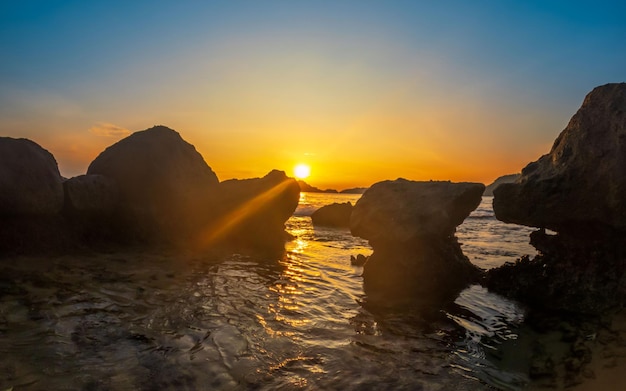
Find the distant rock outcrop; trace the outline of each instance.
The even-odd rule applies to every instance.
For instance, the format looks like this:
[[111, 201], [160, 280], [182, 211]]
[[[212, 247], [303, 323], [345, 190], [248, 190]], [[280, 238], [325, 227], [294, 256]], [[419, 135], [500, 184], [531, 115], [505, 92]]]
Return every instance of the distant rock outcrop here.
[[183, 140], [177, 132], [164, 126], [156, 126], [147, 130], [136, 132], [107, 148], [91, 163], [87, 171], [89, 175], [98, 174], [116, 181], [120, 194], [120, 216], [124, 217], [126, 226], [134, 228], [137, 236], [150, 238], [158, 236], [168, 239], [188, 235], [205, 219], [207, 197], [218, 187], [218, 178], [192, 145]]
[[493, 196], [493, 192], [495, 188], [502, 184], [507, 183], [513, 183], [519, 178], [521, 174], [508, 174], [510, 175], [506, 175], [499, 177], [492, 183], [487, 186], [484, 193], [483, 192], [483, 196]]
[[6, 137], [0, 137], [0, 215], [53, 215], [59, 213], [63, 206], [63, 186], [57, 163], [52, 154], [37, 144], [27, 139], [17, 139]]
[[357, 187], [355, 188], [351, 188], [340, 191], [341, 194], [362, 194], [369, 188], [365, 187]]
[[302, 192], [321, 193], [338, 193], [338, 191], [333, 189], [325, 189], [323, 190], [316, 187], [310, 185], [302, 180], [298, 180], [297, 182]]
[[[487, 283], [490, 288], [540, 307], [571, 312], [597, 313], [626, 304], [626, 176], [626, 82], [598, 87], [588, 94], [581, 107], [558, 137], [549, 153], [524, 168], [520, 178], [514, 183], [500, 185], [494, 192], [494, 209], [497, 219], [507, 222], [542, 228], [531, 235], [531, 242], [541, 253], [533, 259], [522, 259], [514, 265], [506, 265], [489, 272]], [[544, 227], [556, 231], [556, 235], [546, 234]]]
[[365, 265], [363, 275], [366, 292], [370, 298], [381, 296], [383, 302], [395, 299], [417, 301], [426, 305], [439, 304], [453, 300], [463, 287], [476, 280], [480, 272], [463, 254], [455, 236], [455, 229], [480, 203], [484, 185], [479, 183], [417, 182], [399, 179], [394, 181], [386, 181], [375, 184], [367, 190], [356, 204], [351, 214], [351, 230], [353, 235], [368, 239], [374, 251]]
[[335, 203], [323, 206], [311, 214], [311, 218], [314, 225], [327, 226], [333, 227], [348, 228], [350, 227], [350, 219], [353, 208], [353, 205], [349, 202], [344, 203]]

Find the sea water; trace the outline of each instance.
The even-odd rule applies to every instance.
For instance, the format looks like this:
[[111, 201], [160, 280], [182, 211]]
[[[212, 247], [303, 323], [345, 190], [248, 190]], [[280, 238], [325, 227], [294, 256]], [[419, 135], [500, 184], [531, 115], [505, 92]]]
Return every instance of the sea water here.
[[[461, 292], [454, 308], [443, 309], [434, 318], [409, 310], [372, 313], [367, 308], [360, 267], [351, 265], [349, 256], [373, 252], [365, 240], [351, 236], [348, 229], [313, 227], [309, 215], [319, 207], [336, 202], [356, 202], [360, 195], [302, 193], [298, 208], [285, 226], [296, 239], [286, 244], [286, 256], [266, 260], [236, 253], [217, 260], [174, 254], [115, 254], [42, 260], [20, 259], [20, 270], [4, 265], [0, 279], [0, 390], [88, 389], [95, 390], [172, 389], [202, 390], [279, 389], [361, 390], [378, 389], [431, 390], [521, 389], [528, 381], [523, 372], [501, 366], [497, 358], [500, 344], [517, 339], [517, 326], [523, 321], [524, 308], [475, 284]], [[496, 221], [491, 207], [492, 197], [486, 197], [456, 232], [465, 254], [478, 266], [487, 269], [535, 252], [528, 244], [529, 229]]]

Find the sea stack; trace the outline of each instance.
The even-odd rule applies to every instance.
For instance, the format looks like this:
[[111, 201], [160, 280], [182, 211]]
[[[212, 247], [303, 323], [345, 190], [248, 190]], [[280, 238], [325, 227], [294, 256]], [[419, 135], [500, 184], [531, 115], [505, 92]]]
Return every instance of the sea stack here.
[[[540, 228], [531, 237], [531, 243], [541, 252], [532, 260], [528, 259], [490, 271], [488, 281], [489, 288], [538, 306], [571, 312], [600, 313], [610, 308], [623, 305], [626, 298], [626, 204], [626, 82], [597, 87], [587, 95], [581, 107], [555, 141], [551, 151], [525, 167], [519, 179], [514, 183], [500, 185], [495, 189], [493, 206], [497, 218], [505, 222]], [[556, 231], [556, 235], [547, 235], [545, 228]]]
[[480, 275], [480, 270], [463, 255], [455, 234], [456, 228], [479, 204], [485, 187], [479, 183], [457, 183], [436, 181], [420, 182], [399, 179], [392, 181], [385, 181], [375, 184], [366, 191], [356, 204], [351, 215], [351, 231], [353, 235], [368, 239], [374, 251], [364, 267], [363, 276], [365, 289], [369, 299], [380, 299], [384, 302], [409, 302], [427, 306], [438, 305], [454, 300], [457, 294]]

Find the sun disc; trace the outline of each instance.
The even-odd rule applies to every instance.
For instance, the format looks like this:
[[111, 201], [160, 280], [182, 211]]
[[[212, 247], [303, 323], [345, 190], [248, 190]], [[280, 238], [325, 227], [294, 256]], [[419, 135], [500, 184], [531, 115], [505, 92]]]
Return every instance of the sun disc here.
[[305, 164], [299, 164], [294, 167], [294, 174], [296, 178], [302, 179], [307, 178], [310, 174], [310, 170], [311, 172], [310, 166]]

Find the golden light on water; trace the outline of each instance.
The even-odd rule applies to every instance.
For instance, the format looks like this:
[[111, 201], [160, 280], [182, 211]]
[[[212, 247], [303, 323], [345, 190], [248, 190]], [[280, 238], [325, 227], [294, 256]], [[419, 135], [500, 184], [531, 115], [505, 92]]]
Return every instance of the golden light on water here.
[[294, 174], [296, 178], [300, 179], [304, 179], [310, 176], [311, 170], [310, 166], [306, 164], [299, 164], [294, 167]]

